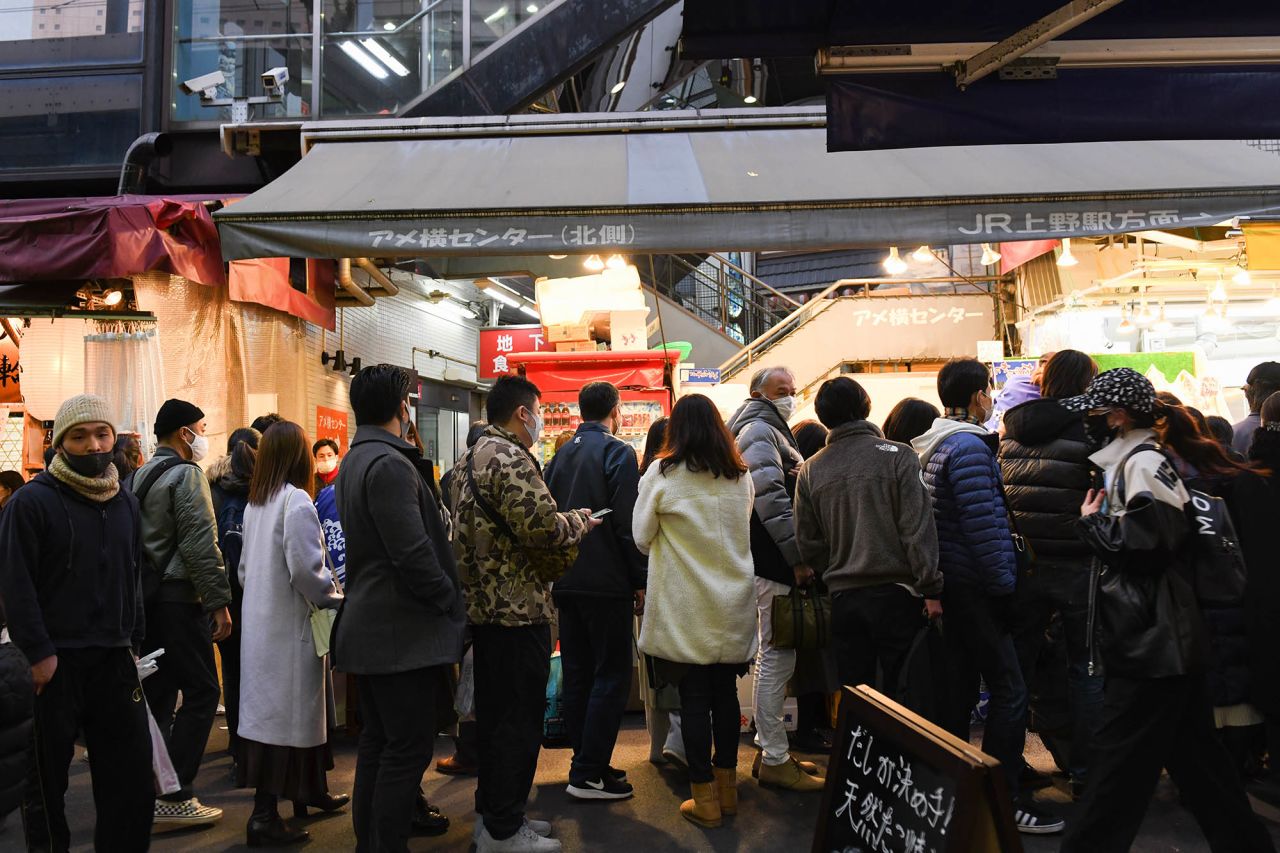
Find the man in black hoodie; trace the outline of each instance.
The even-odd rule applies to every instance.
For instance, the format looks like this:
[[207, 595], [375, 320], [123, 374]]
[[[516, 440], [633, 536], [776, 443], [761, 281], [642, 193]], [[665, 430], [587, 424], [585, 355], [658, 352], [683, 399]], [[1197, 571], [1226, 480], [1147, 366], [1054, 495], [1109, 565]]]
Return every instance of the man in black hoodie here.
[[1041, 381], [1042, 398], [1018, 405], [1006, 413], [999, 453], [1009, 509], [1018, 533], [1025, 537], [1037, 559], [1017, 581], [1014, 640], [1025, 683], [1033, 686], [1045, 634], [1054, 614], [1060, 614], [1065, 634], [1068, 665], [1067, 681], [1071, 718], [1069, 767], [1074, 797], [1081, 795], [1090, 763], [1091, 743], [1103, 705], [1102, 675], [1089, 673], [1087, 619], [1092, 552], [1076, 532], [1080, 506], [1090, 486], [1093, 469], [1088, 457], [1092, 451], [1081, 414], [1065, 410], [1057, 401], [1082, 394], [1098, 371], [1091, 357], [1076, 350], [1064, 350], [1055, 354], [1045, 367]]
[[52, 433], [56, 454], [49, 468], [11, 498], [0, 518], [0, 595], [6, 603], [12, 640], [30, 661], [36, 696], [35, 756], [22, 808], [28, 850], [67, 851], [71, 842], [63, 802], [77, 731], [82, 730], [93, 758], [91, 772], [97, 820], [93, 845], [101, 851], [142, 851], [148, 849], [155, 800], [147, 716], [133, 651], [142, 642], [144, 622], [140, 580], [141, 537], [138, 505], [132, 493], [121, 489], [111, 453], [116, 436], [106, 400], [85, 394], [66, 401], [58, 411]]
[[609, 382], [592, 382], [580, 389], [579, 405], [583, 423], [547, 467], [545, 480], [558, 506], [611, 510], [601, 528], [583, 539], [575, 565], [553, 586], [558, 611], [564, 680], [564, 713], [574, 752], [567, 792], [578, 799], [623, 799], [631, 796], [633, 787], [609, 768], [630, 689], [633, 658], [632, 636], [633, 612], [642, 609], [647, 576], [647, 559], [636, 549], [632, 533], [632, 515], [637, 496], [639, 473], [635, 450], [614, 436], [621, 419], [619, 391]]

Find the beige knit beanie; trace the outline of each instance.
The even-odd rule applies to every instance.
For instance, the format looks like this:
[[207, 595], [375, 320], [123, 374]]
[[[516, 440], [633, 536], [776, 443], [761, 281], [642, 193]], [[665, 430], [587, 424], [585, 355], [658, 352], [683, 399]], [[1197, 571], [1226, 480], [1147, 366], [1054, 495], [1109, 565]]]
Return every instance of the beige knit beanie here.
[[72, 428], [83, 423], [104, 422], [111, 425], [114, 434], [113, 414], [107, 401], [99, 396], [84, 394], [69, 398], [59, 408], [54, 423], [52, 446], [56, 448], [60, 445], [65, 434]]

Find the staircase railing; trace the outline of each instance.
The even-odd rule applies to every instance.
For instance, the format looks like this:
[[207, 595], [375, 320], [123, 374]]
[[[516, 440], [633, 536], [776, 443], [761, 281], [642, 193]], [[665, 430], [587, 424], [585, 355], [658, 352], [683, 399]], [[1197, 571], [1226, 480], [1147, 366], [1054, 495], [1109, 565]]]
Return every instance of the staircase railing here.
[[798, 303], [723, 256], [712, 253], [708, 255], [669, 255], [653, 256], [651, 266], [639, 265], [642, 278], [659, 293], [687, 310], [702, 322], [733, 340], [743, 343], [780, 322]]
[[766, 351], [777, 345], [834, 303], [828, 297], [839, 288], [846, 285], [844, 281], [837, 281], [781, 319], [777, 323], [749, 342], [737, 353], [720, 366], [722, 379], [726, 381], [734, 375], [750, 368], [754, 361]]

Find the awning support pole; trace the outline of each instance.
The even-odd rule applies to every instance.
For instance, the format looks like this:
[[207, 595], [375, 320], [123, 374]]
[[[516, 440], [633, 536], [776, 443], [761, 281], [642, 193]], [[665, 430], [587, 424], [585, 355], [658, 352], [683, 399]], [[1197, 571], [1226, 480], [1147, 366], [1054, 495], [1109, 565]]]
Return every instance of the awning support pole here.
[[964, 90], [975, 82], [996, 71], [1035, 48], [1048, 42], [1118, 4], [1124, 0], [1073, 0], [1055, 11], [966, 60], [956, 63], [954, 70], [958, 88]]

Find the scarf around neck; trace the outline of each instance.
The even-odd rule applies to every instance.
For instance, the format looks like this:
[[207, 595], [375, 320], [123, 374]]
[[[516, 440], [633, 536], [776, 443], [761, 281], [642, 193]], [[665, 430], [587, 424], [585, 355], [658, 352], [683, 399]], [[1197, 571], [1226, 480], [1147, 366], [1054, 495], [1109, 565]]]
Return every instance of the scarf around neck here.
[[976, 425], [981, 425], [981, 422], [971, 414], [968, 408], [960, 408], [946, 407], [944, 413], [945, 419], [969, 423]]
[[120, 488], [118, 472], [114, 464], [110, 465], [101, 476], [92, 478], [81, 475], [72, 469], [61, 453], [57, 453], [49, 467], [49, 473], [56, 479], [69, 487], [86, 499], [97, 502], [107, 502], [118, 494]]

